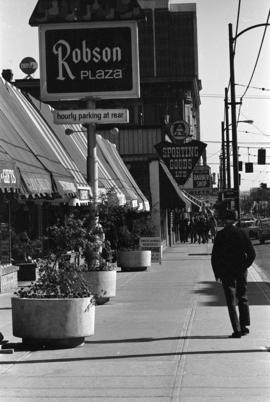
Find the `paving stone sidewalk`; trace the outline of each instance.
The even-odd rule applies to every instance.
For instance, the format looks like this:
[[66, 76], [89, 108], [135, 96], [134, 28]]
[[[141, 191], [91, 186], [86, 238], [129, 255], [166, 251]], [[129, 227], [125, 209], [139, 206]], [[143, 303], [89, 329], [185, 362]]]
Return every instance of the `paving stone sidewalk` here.
[[157, 402], [164, 401], [198, 402], [243, 401], [270, 402], [270, 285], [261, 276], [255, 265], [249, 270], [249, 294], [251, 310], [251, 334], [240, 339], [229, 339], [231, 328], [221, 286], [215, 282], [210, 265], [211, 244], [204, 244], [178, 244], [165, 250], [162, 265], [154, 264], [145, 272], [118, 272], [117, 277], [117, 295], [107, 304], [96, 307], [95, 335], [86, 339], [85, 346], [69, 349], [30, 351], [21, 349], [21, 340], [12, 336], [10, 301], [11, 295], [0, 295], [0, 330], [11, 347], [15, 347], [14, 354], [0, 353], [0, 402], [83, 401], [112, 402]]

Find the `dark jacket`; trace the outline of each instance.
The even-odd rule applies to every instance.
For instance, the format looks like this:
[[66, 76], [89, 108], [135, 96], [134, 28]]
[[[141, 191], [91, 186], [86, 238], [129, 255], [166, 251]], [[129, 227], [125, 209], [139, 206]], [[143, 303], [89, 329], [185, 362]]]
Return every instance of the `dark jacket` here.
[[240, 229], [232, 225], [226, 225], [222, 230], [218, 232], [215, 238], [212, 251], [211, 262], [214, 273], [216, 279], [220, 278], [221, 279], [231, 277], [235, 277], [240, 273], [247, 270], [247, 269], [253, 262], [256, 256], [253, 246], [248, 236]]

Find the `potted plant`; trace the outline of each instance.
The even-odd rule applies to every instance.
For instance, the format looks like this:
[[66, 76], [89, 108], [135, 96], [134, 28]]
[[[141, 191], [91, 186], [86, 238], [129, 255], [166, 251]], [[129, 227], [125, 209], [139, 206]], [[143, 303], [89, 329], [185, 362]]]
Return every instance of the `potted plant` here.
[[105, 240], [105, 236], [97, 215], [95, 210], [88, 207], [87, 212], [83, 210], [68, 217], [64, 224], [59, 223], [49, 228], [49, 239], [53, 240], [50, 248], [57, 254], [64, 252], [66, 259], [73, 260], [78, 270], [86, 282], [89, 289], [95, 296], [96, 304], [103, 304], [116, 295], [116, 265], [112, 260], [112, 252], [109, 241]]
[[84, 243], [81, 252], [84, 262], [80, 267], [83, 277], [86, 281], [90, 290], [95, 294], [96, 302], [98, 304], [103, 304], [116, 295], [116, 265], [113, 261], [113, 252], [109, 241], [105, 239], [105, 234], [97, 216], [96, 215], [94, 224], [85, 226], [89, 228], [85, 233]]
[[126, 218], [124, 225], [118, 228], [117, 260], [117, 264], [121, 267], [122, 271], [139, 270], [145, 270], [151, 266], [151, 251], [141, 249], [140, 244], [140, 237], [151, 236], [153, 235], [155, 229], [151, 221], [151, 218], [149, 214], [135, 211], [130, 211]]
[[90, 290], [78, 271], [76, 266], [62, 256], [51, 255], [44, 260], [39, 260], [39, 277], [37, 281], [32, 283], [27, 287], [18, 290], [15, 297], [11, 299], [12, 307], [12, 323], [14, 336], [22, 338], [23, 343], [33, 347], [73, 347], [83, 343], [86, 336], [90, 336], [94, 334], [95, 311], [95, 300]]

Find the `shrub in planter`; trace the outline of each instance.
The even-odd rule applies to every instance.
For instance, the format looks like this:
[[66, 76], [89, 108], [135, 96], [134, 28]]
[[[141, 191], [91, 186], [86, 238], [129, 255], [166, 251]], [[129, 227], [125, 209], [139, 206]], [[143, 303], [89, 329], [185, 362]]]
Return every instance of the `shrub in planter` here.
[[84, 259], [84, 263], [81, 267], [83, 277], [87, 282], [89, 288], [95, 295], [97, 304], [103, 304], [116, 295], [116, 264], [112, 262], [112, 250], [109, 241], [106, 241], [103, 232], [99, 226], [98, 233], [96, 227], [87, 234], [86, 239], [82, 253]]
[[121, 267], [122, 271], [133, 270], [146, 270], [151, 264], [151, 250], [141, 250], [139, 243], [141, 237], [148, 236], [152, 236], [156, 230], [152, 224], [150, 216], [143, 213], [133, 213], [134, 220], [129, 223], [129, 228], [126, 224], [118, 229], [118, 241], [117, 264]]
[[95, 300], [87, 285], [74, 265], [67, 261], [59, 261], [52, 255], [49, 259], [39, 261], [40, 267], [40, 272], [39, 279], [27, 287], [20, 289], [12, 299], [12, 323], [14, 336], [22, 338], [23, 342], [28, 345], [38, 347], [72, 347], [83, 343], [86, 336], [93, 335], [94, 331], [95, 313]]
[[65, 224], [58, 224], [49, 228], [50, 238], [53, 240], [52, 245], [54, 251], [59, 255], [63, 255], [66, 247], [65, 255], [68, 249], [78, 253], [79, 259], [79, 263], [77, 267], [81, 275], [85, 280], [90, 291], [95, 295], [96, 303], [101, 304], [109, 300], [109, 298], [115, 296], [116, 290], [116, 266], [112, 262], [112, 251], [109, 241], [105, 240], [105, 236], [101, 225], [98, 218], [92, 210], [83, 216], [71, 216], [67, 218]]

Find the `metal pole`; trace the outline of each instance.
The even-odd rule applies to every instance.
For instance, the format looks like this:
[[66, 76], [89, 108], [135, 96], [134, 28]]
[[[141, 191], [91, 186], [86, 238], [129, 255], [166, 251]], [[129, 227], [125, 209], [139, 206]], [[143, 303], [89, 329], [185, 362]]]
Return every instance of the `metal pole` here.
[[228, 108], [229, 110], [228, 103], [228, 88], [225, 88], [225, 120], [226, 140], [226, 155], [227, 175], [227, 188], [231, 189], [231, 181], [230, 162], [230, 147], [229, 128], [229, 121]]
[[222, 166], [222, 189], [225, 189], [226, 187], [226, 173], [225, 156], [225, 143], [224, 134], [225, 130], [224, 126], [224, 122], [222, 120], [221, 124], [221, 128], [222, 146], [222, 156], [221, 160]]
[[230, 67], [230, 75], [231, 97], [231, 115], [232, 137], [233, 163], [234, 190], [235, 192], [235, 209], [238, 214], [238, 219], [240, 219], [240, 209], [239, 188], [239, 178], [238, 155], [237, 131], [236, 114], [236, 107], [235, 84], [234, 60], [234, 52], [233, 47], [234, 39], [232, 33], [232, 24], [229, 24], [229, 45]]
[[[95, 124], [88, 124], [87, 127], [87, 183], [91, 186], [93, 194], [93, 202], [96, 210], [98, 198], [98, 164], [97, 157], [96, 134], [96, 128]], [[87, 101], [87, 106], [90, 110], [95, 108], [95, 103], [92, 99]]]

